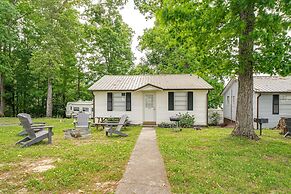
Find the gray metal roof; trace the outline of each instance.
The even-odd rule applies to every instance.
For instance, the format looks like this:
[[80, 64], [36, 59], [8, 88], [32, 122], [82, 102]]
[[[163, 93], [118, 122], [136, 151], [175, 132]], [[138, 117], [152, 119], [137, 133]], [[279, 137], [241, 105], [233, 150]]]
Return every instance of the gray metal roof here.
[[255, 76], [254, 79], [254, 91], [257, 92], [279, 92], [277, 93], [286, 92], [291, 92], [291, 76], [284, 77], [274, 76]]
[[194, 89], [192, 90], [200, 89], [209, 90], [214, 88], [209, 84], [202, 78], [195, 75], [183, 74], [169, 74], [167, 75], [107, 75], [103, 77], [91, 86], [88, 90], [97, 91], [132, 91], [137, 90], [145, 86], [150, 85], [162, 89], [167, 90], [171, 90], [178, 89], [176, 90], [187, 89]]

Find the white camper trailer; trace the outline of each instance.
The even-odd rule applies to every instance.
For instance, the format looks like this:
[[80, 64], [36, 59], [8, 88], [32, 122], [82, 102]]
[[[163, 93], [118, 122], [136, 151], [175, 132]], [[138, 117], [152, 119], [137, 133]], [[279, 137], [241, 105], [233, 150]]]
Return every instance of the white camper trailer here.
[[93, 102], [91, 101], [84, 101], [80, 100], [76, 102], [68, 102], [66, 108], [66, 117], [73, 117], [77, 115], [77, 114], [81, 112], [85, 112], [85, 113], [89, 114], [90, 118], [93, 118]]

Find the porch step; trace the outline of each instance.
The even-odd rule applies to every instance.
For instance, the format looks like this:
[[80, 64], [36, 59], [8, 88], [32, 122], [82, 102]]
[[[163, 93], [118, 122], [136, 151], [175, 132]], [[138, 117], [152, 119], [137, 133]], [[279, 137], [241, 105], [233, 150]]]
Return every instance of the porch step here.
[[156, 122], [152, 121], [145, 121], [144, 120], [143, 125], [156, 125]]
[[142, 124], [142, 127], [157, 127], [159, 125], [148, 125]]

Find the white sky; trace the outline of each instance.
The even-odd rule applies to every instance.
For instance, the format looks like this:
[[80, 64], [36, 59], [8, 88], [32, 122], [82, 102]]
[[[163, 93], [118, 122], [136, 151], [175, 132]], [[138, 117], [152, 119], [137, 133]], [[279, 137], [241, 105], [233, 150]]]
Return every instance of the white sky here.
[[143, 55], [144, 57], [144, 54], [140, 52], [137, 48], [138, 44], [139, 44], [138, 37], [143, 35], [144, 29], [150, 28], [154, 26], [154, 21], [153, 19], [149, 20], [146, 20], [144, 15], [140, 13], [138, 9], [135, 9], [134, 1], [133, 0], [129, 0], [129, 2], [125, 5], [123, 9], [120, 10], [120, 12], [123, 18], [124, 22], [128, 24], [132, 29], [134, 32], [134, 34], [132, 42], [132, 50], [136, 59], [135, 62], [136, 65], [140, 60]]

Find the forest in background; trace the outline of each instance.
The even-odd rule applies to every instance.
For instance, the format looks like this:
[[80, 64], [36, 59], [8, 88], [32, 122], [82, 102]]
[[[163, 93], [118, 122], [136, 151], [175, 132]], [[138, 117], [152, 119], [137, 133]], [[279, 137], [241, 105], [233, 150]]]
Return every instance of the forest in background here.
[[[64, 117], [67, 102], [79, 100], [92, 100], [92, 95], [87, 88], [104, 75], [143, 74], [193, 73], [200, 75], [217, 89], [211, 92], [209, 106], [214, 108], [221, 105], [222, 97], [219, 95], [223, 87], [222, 78], [210, 77], [202, 72], [193, 71], [186, 67], [177, 69], [173, 64], [177, 62], [166, 63], [163, 59], [152, 56], [147, 56], [138, 64], [133, 64], [134, 56], [131, 50], [131, 44], [133, 33], [132, 29], [122, 20], [119, 10], [127, 2], [122, 0], [112, 1], [102, 1], [95, 3], [85, 0], [51, 0], [47, 1], [37, 0], [5, 0], [0, 2], [0, 116], [14, 116], [21, 112], [29, 113], [36, 117]], [[150, 40], [146, 41], [146, 36], [142, 43], [153, 44]], [[162, 45], [157, 45], [153, 50], [159, 49]], [[145, 50], [141, 43], [140, 48]], [[165, 67], [160, 67], [161, 62]], [[168, 57], [164, 54], [163, 58]]]

